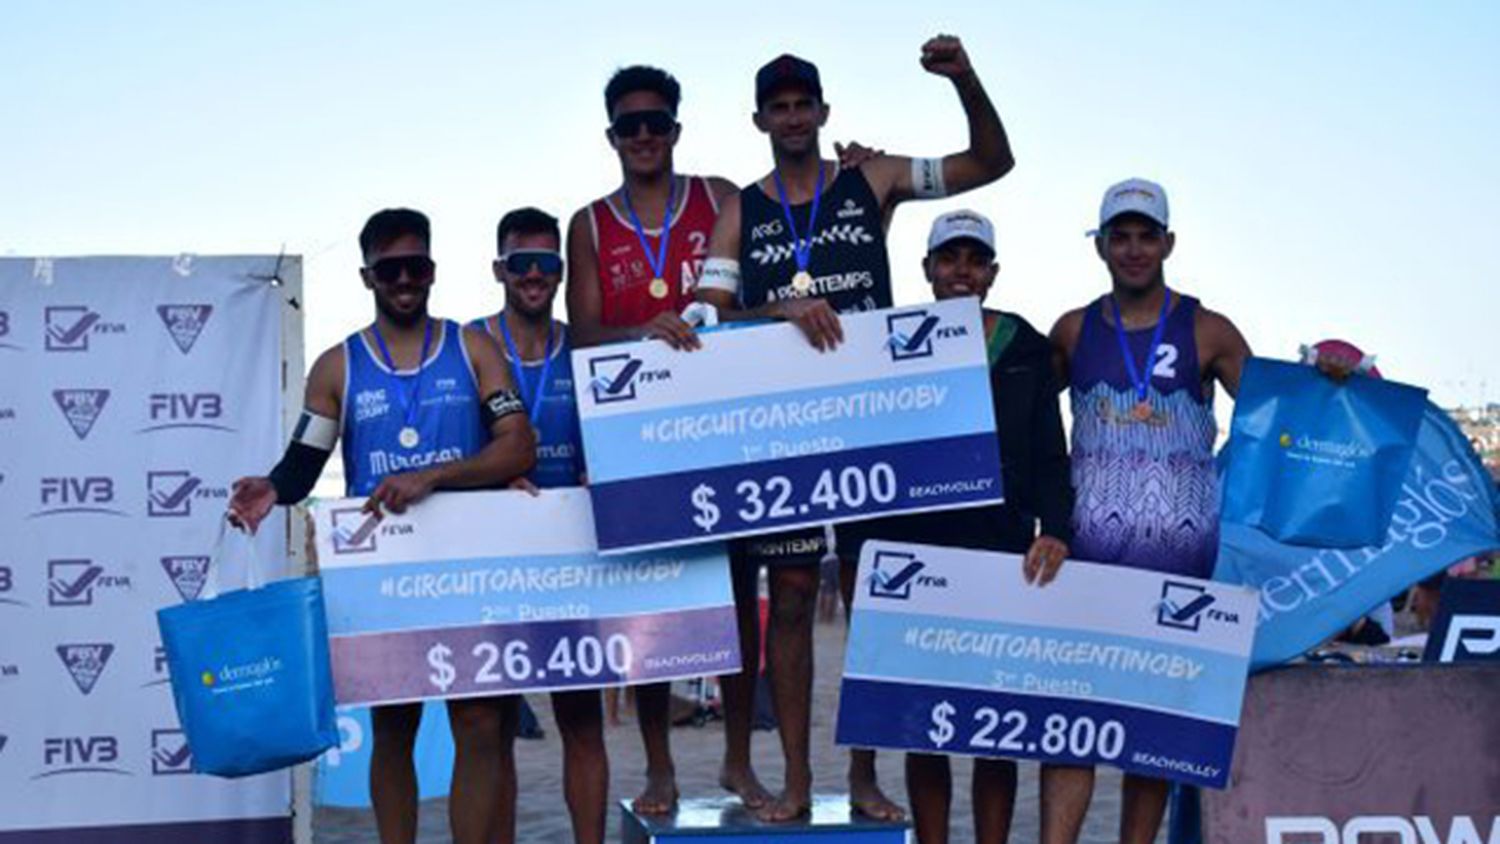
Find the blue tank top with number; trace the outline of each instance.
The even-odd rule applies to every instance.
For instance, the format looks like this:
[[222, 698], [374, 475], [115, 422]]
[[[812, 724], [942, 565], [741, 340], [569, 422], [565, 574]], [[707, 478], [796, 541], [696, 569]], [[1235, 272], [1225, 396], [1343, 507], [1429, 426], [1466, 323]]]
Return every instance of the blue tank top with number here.
[[[1072, 417], [1072, 472], [1075, 494], [1073, 558], [1203, 577], [1210, 575], [1217, 554], [1219, 489], [1212, 453], [1217, 431], [1210, 390], [1202, 383], [1194, 330], [1198, 300], [1181, 295], [1170, 311], [1155, 358], [1148, 364], [1150, 417], [1140, 420], [1132, 413], [1139, 400], [1127, 369], [1113, 324], [1104, 317], [1110, 302], [1104, 297], [1087, 307], [1069, 370]], [[1127, 343], [1139, 370], [1149, 353], [1154, 326], [1126, 332]]]
[[[528, 477], [538, 488], [579, 486], [584, 467], [581, 440], [581, 430], [573, 384], [570, 337], [565, 322], [553, 321], [554, 338], [549, 367], [543, 359], [523, 360], [521, 367], [521, 383], [515, 384], [534, 422], [537, 438], [537, 463]], [[515, 370], [495, 316], [475, 321], [470, 324], [484, 331], [497, 345], [503, 359]], [[547, 383], [538, 387], [545, 368]], [[533, 411], [539, 399], [541, 409]]]
[[[457, 323], [445, 320], [434, 323], [434, 348], [419, 368], [391, 372], [378, 348], [360, 331], [345, 340], [346, 371], [342, 415], [342, 448], [348, 496], [368, 496], [385, 476], [468, 458], [483, 449], [489, 438], [482, 425], [476, 379]], [[400, 431], [409, 424], [419, 432], [419, 443], [409, 448], [400, 444]]]

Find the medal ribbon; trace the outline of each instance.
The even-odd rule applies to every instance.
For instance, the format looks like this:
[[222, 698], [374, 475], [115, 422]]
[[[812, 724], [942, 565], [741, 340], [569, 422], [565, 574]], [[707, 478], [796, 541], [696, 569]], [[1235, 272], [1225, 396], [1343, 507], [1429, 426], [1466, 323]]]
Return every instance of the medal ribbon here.
[[820, 160], [817, 183], [809, 217], [806, 237], [799, 235], [783, 183], [778, 170], [773, 171], [773, 175], [783, 213], [793, 238], [794, 257], [799, 272], [806, 272], [810, 263], [810, 251], [824, 183], [824, 165]]
[[521, 357], [509, 331], [504, 310], [496, 319], [500, 327], [523, 403], [528, 407], [531, 424], [536, 429], [541, 408], [543, 395], [553, 361], [555, 323], [549, 320], [549, 324], [544, 357], [539, 379], [531, 398], [526, 397], [530, 391], [521, 361]]
[[653, 272], [653, 279], [666, 279], [665, 273], [670, 233], [675, 205], [676, 178], [674, 174], [670, 178], [669, 196], [664, 213], [661, 234], [655, 255], [649, 245], [644, 225], [632, 205], [628, 191], [623, 184], [620, 191], [623, 203], [628, 213], [642, 249]]
[[1152, 337], [1145, 364], [1146, 370], [1143, 376], [1137, 366], [1129, 346], [1120, 311], [1116, 298], [1111, 293], [1110, 300], [1113, 311], [1115, 333], [1124, 359], [1128, 375], [1135, 389], [1139, 402], [1146, 402], [1151, 376], [1151, 368], [1163, 336], [1171, 298], [1170, 290], [1164, 287], [1164, 301]]
[[433, 334], [431, 317], [426, 322], [423, 345], [418, 365], [414, 387], [410, 392], [407, 388], [407, 376], [400, 375], [377, 323], [371, 326], [384, 362], [397, 381], [405, 428], [413, 428], [413, 416], [416, 406], [413, 397], [419, 397], [422, 380], [425, 375], [425, 365], [429, 352]]

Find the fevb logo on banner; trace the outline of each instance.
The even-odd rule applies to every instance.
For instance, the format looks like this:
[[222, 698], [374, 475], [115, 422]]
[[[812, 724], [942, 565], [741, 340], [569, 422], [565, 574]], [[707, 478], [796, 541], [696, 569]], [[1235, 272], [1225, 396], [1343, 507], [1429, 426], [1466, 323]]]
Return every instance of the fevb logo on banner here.
[[130, 589], [131, 583], [129, 576], [106, 576], [104, 567], [89, 559], [57, 559], [48, 561], [48, 604], [54, 607], [89, 606], [93, 605], [95, 589]]
[[125, 326], [121, 323], [104, 322], [101, 314], [86, 306], [49, 306], [44, 309], [45, 335], [44, 348], [50, 352], [89, 352], [91, 336], [125, 334]]
[[212, 305], [203, 304], [169, 304], [157, 306], [157, 311], [164, 326], [179, 350], [185, 355], [191, 352], [213, 311]]
[[187, 517], [192, 515], [192, 502], [196, 499], [227, 499], [227, 489], [205, 487], [202, 479], [185, 470], [149, 471], [147, 475], [147, 493], [148, 517]]
[[94, 426], [110, 396], [109, 389], [59, 389], [52, 392], [53, 398], [64, 417], [80, 441], [85, 439]]
[[336, 554], [368, 553], [376, 550], [376, 538], [381, 516], [375, 513], [368, 513], [358, 508], [342, 508], [333, 511], [331, 515], [333, 526], [333, 547]]
[[924, 309], [887, 315], [888, 338], [886, 344], [892, 360], [897, 361], [924, 358], [933, 356], [933, 339], [968, 336], [965, 326], [942, 326], [939, 317]]
[[870, 593], [872, 597], [902, 600], [909, 600], [913, 586], [921, 586], [925, 588], [947, 588], [947, 578], [924, 573], [928, 568], [927, 563], [917, 560], [914, 554], [905, 552], [879, 551], [875, 555], [870, 583]]
[[206, 583], [210, 565], [210, 558], [204, 554], [191, 556], [169, 556], [159, 559], [163, 570], [184, 602], [190, 602], [198, 599]]
[[671, 380], [671, 371], [666, 369], [644, 370], [644, 361], [624, 353], [592, 358], [589, 362], [590, 385], [596, 403], [603, 404], [633, 400], [637, 394], [637, 385]]
[[66, 644], [57, 646], [56, 650], [64, 666], [68, 671], [82, 694], [89, 695], [95, 687], [114, 651], [114, 645], [103, 643], [92, 643], [88, 644]]
[[1157, 625], [1189, 631], [1198, 631], [1204, 619], [1234, 624], [1239, 622], [1238, 614], [1212, 608], [1217, 600], [1205, 587], [1195, 584], [1169, 580], [1164, 580], [1162, 587], [1162, 598], [1156, 605]]
[[183, 775], [192, 773], [191, 765], [192, 755], [183, 731], [179, 729], [153, 729], [151, 733], [151, 764], [153, 776]]

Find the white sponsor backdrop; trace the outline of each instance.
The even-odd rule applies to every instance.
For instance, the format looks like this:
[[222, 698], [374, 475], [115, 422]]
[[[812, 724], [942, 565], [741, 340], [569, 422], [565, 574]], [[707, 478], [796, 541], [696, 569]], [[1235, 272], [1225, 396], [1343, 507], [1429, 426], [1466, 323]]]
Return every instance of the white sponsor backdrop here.
[[[284, 316], [283, 299], [300, 290], [300, 260], [271, 257], [183, 257], [171, 258], [0, 259], [0, 590], [0, 839], [37, 840], [40, 830], [163, 824], [160, 840], [175, 840], [172, 824], [288, 816], [291, 776], [283, 773], [232, 782], [191, 774], [160, 652], [155, 610], [197, 596], [231, 483], [239, 475], [265, 472], [283, 447], [282, 350], [285, 323], [300, 328], [300, 315]], [[261, 532], [262, 558], [273, 577], [286, 562], [286, 521], [280, 510]], [[244, 574], [228, 565], [225, 586], [239, 583]]]

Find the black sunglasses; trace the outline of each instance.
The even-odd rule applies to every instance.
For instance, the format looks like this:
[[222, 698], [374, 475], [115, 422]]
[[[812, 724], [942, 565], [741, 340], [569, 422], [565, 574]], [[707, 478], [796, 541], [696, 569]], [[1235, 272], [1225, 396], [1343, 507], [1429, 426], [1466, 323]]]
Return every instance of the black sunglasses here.
[[508, 273], [517, 276], [524, 276], [535, 266], [542, 275], [554, 275], [561, 274], [563, 267], [563, 258], [558, 252], [547, 250], [517, 250], [502, 255], [499, 259]]
[[404, 273], [411, 281], [420, 283], [432, 280], [435, 269], [435, 263], [430, 257], [422, 255], [409, 255], [383, 258], [366, 268], [376, 281], [384, 285], [395, 284]]
[[675, 118], [671, 113], [663, 110], [649, 110], [623, 113], [616, 117], [611, 126], [611, 131], [616, 138], [626, 139], [635, 137], [643, 125], [650, 135], [659, 137], [669, 135], [677, 125]]

